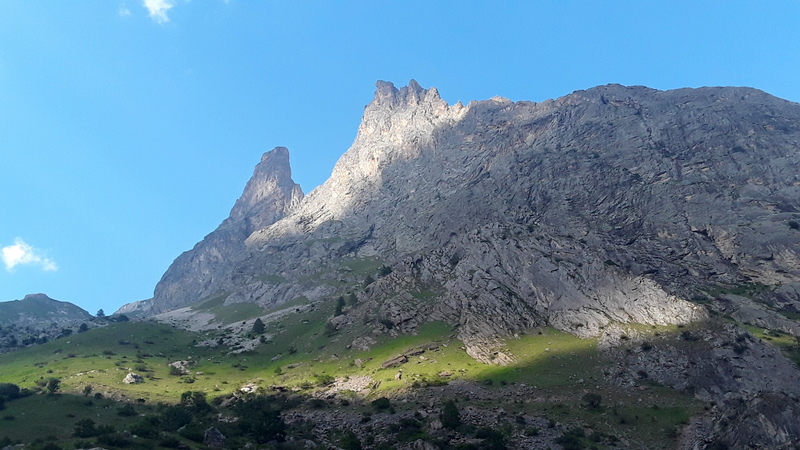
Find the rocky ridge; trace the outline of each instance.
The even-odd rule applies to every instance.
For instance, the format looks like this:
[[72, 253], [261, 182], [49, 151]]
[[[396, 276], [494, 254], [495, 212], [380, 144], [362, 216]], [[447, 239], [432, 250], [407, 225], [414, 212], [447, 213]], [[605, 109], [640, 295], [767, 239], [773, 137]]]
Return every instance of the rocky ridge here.
[[[767, 304], [790, 312], [797, 308], [800, 234], [789, 225], [797, 218], [800, 181], [791, 167], [797, 164], [798, 106], [750, 88], [704, 88], [661, 92], [643, 87], [603, 86], [540, 103], [509, 101], [501, 98], [448, 106], [435, 89], [423, 89], [414, 81], [402, 89], [380, 81], [374, 99], [367, 107], [355, 142], [335, 166], [331, 178], [301, 201], [283, 187], [279, 211], [254, 224], [234, 215], [193, 250], [177, 259], [155, 291], [154, 312], [185, 306], [215, 292], [229, 292], [226, 303], [253, 302], [269, 308], [301, 296], [315, 302], [340, 294], [329, 279], [351, 286], [362, 281], [348, 276], [341, 263], [349, 259], [376, 259], [393, 271], [359, 294], [360, 300], [378, 302], [380, 312], [400, 329], [413, 329], [420, 317], [438, 318], [461, 324], [461, 338], [475, 344], [545, 323], [582, 336], [598, 335], [609, 322], [686, 323], [704, 318], [706, 309], [686, 301], [722, 287], [756, 284], [770, 287], [757, 295]], [[433, 302], [409, 301], [422, 291], [435, 293]], [[235, 240], [221, 231], [232, 223], [240, 223]], [[210, 249], [240, 241], [248, 233], [245, 242], [219, 252]], [[475, 345], [474, 356], [485, 359], [484, 345]], [[251, 184], [266, 173], [257, 169]], [[193, 276], [180, 275], [192, 266]]]
[[227, 218], [191, 250], [181, 254], [169, 268], [156, 287], [155, 301], [146, 301], [122, 308], [120, 312], [154, 314], [183, 307], [215, 293], [223, 287], [218, 278], [230, 276], [245, 249], [245, 240], [253, 232], [268, 226], [282, 218], [304, 198], [300, 186], [292, 181], [288, 150], [283, 147], [277, 147], [263, 155], [241, 196], [236, 202]]
[[[174, 310], [221, 293], [225, 306], [251, 302], [274, 312], [290, 301], [314, 305], [347, 295], [353, 305], [328, 321], [336, 330], [363, 326], [365, 334], [352, 341], [353, 348], [369, 348], [371, 334], [412, 332], [428, 319], [453, 323], [469, 354], [479, 361], [504, 364], [515, 357], [502, 351], [502, 339], [545, 324], [583, 337], [599, 336], [615, 365], [605, 376], [623, 386], [635, 386], [644, 376], [713, 404], [707, 415], [694, 421], [685, 437], [685, 448], [700, 448], [715, 440], [735, 446], [755, 444], [781, 448], [796, 444], [798, 369], [774, 348], [715, 318], [721, 316], [799, 336], [794, 314], [800, 313], [800, 180], [799, 167], [800, 106], [749, 88], [708, 88], [659, 91], [639, 86], [602, 86], [539, 103], [502, 99], [448, 105], [437, 92], [413, 82], [402, 88], [380, 81], [351, 148], [343, 155], [327, 182], [277, 216], [237, 235], [236, 255], [217, 264], [192, 265], [179, 258], [156, 289], [152, 312]], [[628, 323], [698, 327], [690, 339], [641, 341], [615, 338], [616, 328]], [[747, 419], [747, 429], [729, 426]], [[180, 276], [189, 266], [194, 276]]]

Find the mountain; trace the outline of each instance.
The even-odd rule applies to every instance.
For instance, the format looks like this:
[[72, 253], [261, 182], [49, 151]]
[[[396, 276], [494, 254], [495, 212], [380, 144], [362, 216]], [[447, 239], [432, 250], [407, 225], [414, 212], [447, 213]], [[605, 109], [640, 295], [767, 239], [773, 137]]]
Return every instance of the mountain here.
[[225, 220], [191, 250], [181, 254], [169, 268], [156, 287], [156, 301], [140, 301], [125, 305], [117, 313], [137, 315], [159, 313], [187, 305], [216, 292], [222, 282], [221, 278], [229, 276], [234, 270], [240, 258], [245, 252], [245, 240], [252, 232], [272, 224], [286, 215], [304, 197], [300, 186], [292, 181], [288, 150], [283, 147], [278, 147], [263, 155], [244, 191]]
[[[517, 357], [506, 342], [545, 326], [597, 341], [611, 362], [602, 375], [606, 381], [633, 389], [645, 379], [692, 395], [710, 405], [707, 414], [694, 419], [684, 432], [692, 443], [719, 441], [736, 448], [753, 442], [775, 448], [799, 443], [800, 372], [767, 337], [800, 334], [800, 199], [800, 106], [751, 88], [717, 87], [660, 91], [640, 86], [605, 85], [542, 102], [515, 102], [502, 98], [449, 105], [434, 88], [425, 89], [413, 80], [404, 88], [380, 81], [350, 149], [339, 159], [328, 181], [304, 197], [291, 179], [286, 149], [266, 153], [229, 217], [219, 228], [173, 263], [141, 310], [146, 315], [200, 329], [212, 329], [261, 315], [266, 322], [290, 314], [309, 314], [335, 302], [337, 311], [327, 319], [327, 331], [349, 339], [348, 349], [369, 349], [379, 336], [413, 334], [430, 321], [448, 322], [472, 359], [489, 364], [511, 364]], [[672, 326], [669, 339], [641, 329]], [[763, 331], [764, 341], [742, 328], [748, 325]]]
[[83, 331], [99, 326], [88, 312], [71, 303], [51, 299], [46, 294], [28, 294], [21, 300], [0, 302], [0, 353], [10, 352], [29, 345], [46, 343], [50, 340], [70, 335], [74, 332]]
[[[153, 313], [180, 308], [221, 293], [226, 304], [249, 302], [269, 308], [301, 297], [314, 302], [348, 293], [364, 276], [347, 269], [357, 262], [385, 266], [393, 271], [360, 295], [379, 304], [375, 319], [387, 319], [400, 329], [411, 330], [424, 318], [441, 318], [461, 325], [461, 337], [472, 344], [546, 323], [580, 336], [595, 336], [611, 321], [652, 324], [685, 323], [703, 318], [707, 310], [688, 300], [705, 298], [716, 291], [754, 290], [759, 302], [731, 300], [726, 307], [743, 316], [757, 314], [768, 324], [797, 332], [796, 325], [777, 312], [797, 312], [800, 305], [800, 233], [795, 225], [800, 217], [797, 140], [800, 123], [799, 105], [747, 88], [700, 88], [662, 92], [644, 87], [602, 86], [541, 103], [513, 102], [500, 98], [449, 106], [434, 89], [423, 89], [414, 81], [402, 89], [380, 81], [374, 100], [367, 106], [354, 144], [337, 163], [329, 180], [304, 198], [291, 180], [286, 149], [266, 153], [228, 220], [193, 249], [177, 258], [158, 285], [152, 303]], [[479, 344], [471, 351], [478, 359], [487, 357]], [[426, 301], [410, 301], [421, 292], [428, 292]]]
[[14, 324], [18, 326], [32, 326], [57, 324], [58, 325], [71, 324], [75, 322], [91, 320], [92, 316], [86, 311], [71, 303], [50, 299], [46, 294], [28, 294], [21, 300], [0, 302], [0, 325]]

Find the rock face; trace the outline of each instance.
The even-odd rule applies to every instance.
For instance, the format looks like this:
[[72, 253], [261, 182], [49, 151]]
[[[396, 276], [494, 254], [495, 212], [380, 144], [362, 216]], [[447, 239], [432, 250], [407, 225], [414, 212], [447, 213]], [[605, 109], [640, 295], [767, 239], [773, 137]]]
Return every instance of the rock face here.
[[[500, 352], [499, 339], [545, 324], [581, 336], [608, 336], [616, 322], [658, 325], [698, 323], [715, 314], [800, 336], [795, 316], [800, 307], [800, 106], [751, 88], [708, 88], [659, 91], [639, 86], [601, 86], [540, 103], [514, 102], [499, 98], [449, 106], [434, 88], [424, 89], [412, 80], [406, 88], [379, 81], [373, 101], [367, 106], [354, 143], [336, 165], [329, 180], [304, 198], [290, 178], [286, 149], [267, 153], [226, 221], [194, 248], [178, 258], [158, 285], [148, 313], [168, 312], [213, 296], [228, 305], [247, 301], [271, 309], [297, 298], [312, 304], [346, 297], [350, 306], [327, 323], [338, 330], [360, 323], [368, 332], [354, 338], [352, 348], [366, 349], [375, 341], [369, 335], [408, 333], [427, 320], [443, 320], [455, 325], [468, 353], [479, 361], [505, 364], [514, 357]], [[775, 349], [712, 320], [691, 343], [652, 343], [650, 351], [608, 347], [619, 365], [613, 379], [630, 384], [645, 373], [654, 380], [715, 404], [701, 438], [742, 445], [788, 446], [796, 435], [800, 372]], [[737, 417], [750, 419], [747, 429], [728, 426]], [[765, 372], [776, 376], [764, 382]]]
[[[800, 137], [800, 106], [749, 88], [708, 88], [659, 91], [643, 87], [602, 86], [541, 103], [513, 102], [500, 98], [449, 106], [434, 89], [423, 89], [415, 81], [400, 89], [380, 81], [373, 101], [367, 106], [354, 144], [337, 163], [329, 180], [301, 201], [298, 187], [291, 182], [285, 148], [266, 154], [228, 220], [191, 251], [180, 256], [159, 283], [152, 306], [154, 312], [177, 308], [219, 291], [227, 293], [226, 303], [252, 302], [269, 307], [302, 296], [314, 301], [329, 298], [363, 281], [346, 271], [348, 261], [375, 261], [393, 270], [359, 293], [360, 300], [374, 303], [374, 320], [390, 320], [398, 331], [411, 329], [428, 317], [457, 323], [473, 357], [485, 359], [493, 338], [545, 323], [582, 336], [597, 335], [608, 322], [685, 323], [705, 317], [705, 309], [685, 300], [740, 286], [767, 286], [756, 296], [778, 310], [799, 310], [800, 232], [793, 226], [800, 215], [797, 141]], [[330, 279], [348, 287], [337, 290]]]
[[169, 268], [156, 287], [153, 301], [140, 303], [136, 309], [152, 314], [174, 309], [191, 304], [202, 298], [225, 289], [228, 278], [245, 249], [244, 240], [254, 231], [270, 225], [282, 218], [304, 198], [300, 186], [292, 181], [288, 150], [283, 147], [277, 147], [263, 155], [244, 191], [233, 207], [228, 218], [214, 231], [208, 235], [191, 250], [181, 254]]
[[128, 384], [138, 384], [144, 382], [144, 378], [136, 373], [130, 372], [123, 378], [123, 383]]

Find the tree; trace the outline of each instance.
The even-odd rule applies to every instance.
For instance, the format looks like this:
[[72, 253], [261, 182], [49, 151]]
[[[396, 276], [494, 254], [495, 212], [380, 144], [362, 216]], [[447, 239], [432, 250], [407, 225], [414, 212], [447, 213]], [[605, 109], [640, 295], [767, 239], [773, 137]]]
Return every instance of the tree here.
[[18, 398], [20, 395], [20, 388], [16, 384], [10, 383], [0, 383], [0, 398], [5, 398], [10, 400]]
[[265, 325], [261, 319], [257, 318], [253, 324], [252, 331], [257, 334], [263, 334], [265, 331]]
[[103, 309], [102, 308], [97, 311], [96, 316], [98, 318], [105, 318], [105, 314]]
[[345, 307], [346, 303], [344, 297], [340, 296], [337, 300], [336, 307], [335, 306], [334, 316], [339, 316], [343, 314], [343, 308]]
[[85, 332], [89, 330], [89, 328], [87, 324], [86, 323], [82, 323], [79, 328], [79, 332]]
[[88, 384], [84, 386], [83, 391], [84, 396], [87, 396], [91, 394], [93, 390], [93, 386]]
[[95, 426], [95, 422], [91, 419], [86, 418], [81, 420], [76, 423], [73, 433], [73, 437], [84, 438], [94, 437], [98, 434], [97, 430]]
[[459, 428], [462, 424], [459, 411], [454, 401], [453, 400], [449, 400], [444, 403], [440, 414], [440, 418], [443, 427], [452, 430]]
[[46, 387], [49, 393], [52, 394], [56, 393], [59, 390], [60, 386], [61, 380], [57, 378], [50, 378], [47, 383]]

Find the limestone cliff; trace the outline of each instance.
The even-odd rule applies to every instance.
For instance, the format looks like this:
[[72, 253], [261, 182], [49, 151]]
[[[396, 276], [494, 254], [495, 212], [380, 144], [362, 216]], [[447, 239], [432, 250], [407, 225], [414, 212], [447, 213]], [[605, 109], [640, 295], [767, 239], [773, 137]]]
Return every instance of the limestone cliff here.
[[[370, 347], [373, 335], [412, 332], [424, 321], [442, 320], [453, 324], [468, 353], [479, 361], [502, 364], [514, 357], [502, 352], [502, 339], [545, 324], [584, 337], [599, 335], [613, 364], [606, 375], [620, 384], [634, 386], [643, 375], [715, 405], [688, 429], [685, 448], [701, 448], [708, 442], [787, 448], [797, 443], [798, 371], [779, 351], [713, 315], [800, 336], [800, 259], [800, 106], [751, 88], [708, 88], [661, 91], [639, 86], [601, 86], [540, 103], [514, 102], [500, 98], [449, 106], [434, 88], [425, 89], [412, 80], [406, 88], [379, 81], [373, 101], [367, 106], [354, 143], [336, 164], [329, 180], [304, 198], [291, 179], [285, 148], [266, 154], [226, 222], [174, 263], [157, 286], [148, 314], [172, 311], [212, 298], [227, 305], [246, 302], [260, 305], [277, 317], [347, 296], [349, 307], [329, 319], [329, 328], [348, 331], [354, 350]], [[693, 325], [694, 339], [642, 341], [612, 338], [623, 323]], [[216, 327], [212, 312], [188, 312], [202, 317], [193, 326]], [[730, 427], [737, 417], [747, 422], [747, 427]]]
[[138, 309], [152, 314], [189, 305], [204, 297], [225, 289], [235, 266], [245, 250], [244, 240], [254, 231], [270, 225], [282, 218], [296, 206], [303, 197], [301, 187], [292, 181], [288, 150], [283, 147], [278, 147], [263, 155], [244, 191], [233, 207], [228, 218], [221, 223], [218, 228], [208, 235], [191, 250], [181, 254], [169, 268], [156, 287], [153, 301], [138, 304]]
[[[767, 323], [782, 323], [778, 312], [800, 311], [800, 234], [796, 225], [800, 215], [800, 177], [797, 173], [800, 106], [750, 88], [708, 88], [659, 91], [643, 87], [602, 86], [541, 103], [515, 102], [500, 98], [449, 106], [434, 88], [424, 89], [412, 80], [406, 88], [379, 81], [373, 101], [367, 106], [354, 143], [336, 165], [330, 179], [302, 200], [287, 176], [267, 190], [276, 196], [248, 194], [262, 172], [258, 170], [227, 220], [193, 250], [179, 257], [158, 285], [153, 303], [156, 313], [176, 308], [223, 290], [227, 303], [252, 302], [268, 307], [301, 297], [317, 302], [352, 291], [372, 307], [364, 311], [366, 321], [391, 320], [399, 331], [412, 329], [421, 321], [436, 317], [458, 324], [473, 356], [485, 360], [493, 339], [545, 323], [582, 336], [596, 335], [610, 322], [685, 323], [706, 317], [706, 309], [687, 300], [713, 300], [721, 292], [751, 289], [748, 301], [725, 306], [747, 315], [756, 307]], [[367, 288], [359, 287], [364, 275], [346, 270], [351, 261], [372, 261], [393, 271]]]

